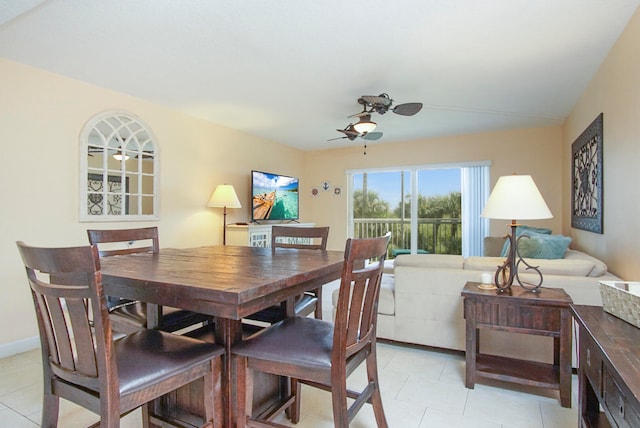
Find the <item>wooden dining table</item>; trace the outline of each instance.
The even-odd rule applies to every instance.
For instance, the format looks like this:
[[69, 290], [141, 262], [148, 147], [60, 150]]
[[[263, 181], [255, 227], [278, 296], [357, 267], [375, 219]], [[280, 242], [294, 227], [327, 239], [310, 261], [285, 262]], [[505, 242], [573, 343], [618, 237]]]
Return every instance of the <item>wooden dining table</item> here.
[[[231, 363], [230, 350], [233, 344], [242, 340], [242, 319], [248, 315], [271, 306], [286, 302], [287, 313], [292, 315], [294, 297], [304, 292], [309, 291], [340, 277], [344, 258], [343, 251], [326, 251], [290, 249], [279, 249], [275, 253], [269, 248], [234, 246], [207, 246], [181, 249], [165, 248], [156, 253], [137, 253], [100, 259], [105, 293], [109, 295], [194, 311], [214, 316], [215, 342], [224, 346], [226, 350], [222, 384], [225, 419], [223, 426], [233, 427], [233, 411], [235, 378]], [[149, 311], [148, 329], [157, 327], [157, 311]]]

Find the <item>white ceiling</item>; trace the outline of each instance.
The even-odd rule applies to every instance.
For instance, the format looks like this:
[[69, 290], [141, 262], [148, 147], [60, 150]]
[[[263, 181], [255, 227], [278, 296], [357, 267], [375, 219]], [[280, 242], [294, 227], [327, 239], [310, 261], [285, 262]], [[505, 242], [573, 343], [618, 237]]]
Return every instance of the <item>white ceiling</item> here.
[[341, 135], [334, 130], [355, 121], [346, 117], [362, 110], [356, 101], [361, 95], [389, 94], [397, 103], [422, 102], [425, 108], [413, 118], [390, 113], [373, 116], [384, 136], [372, 144], [519, 127], [561, 125], [636, 9], [640, 0], [285, 0], [90, 0], [0, 0], [0, 56], [141, 98], [195, 116], [305, 150], [345, 146], [358, 143], [345, 140], [325, 141]]

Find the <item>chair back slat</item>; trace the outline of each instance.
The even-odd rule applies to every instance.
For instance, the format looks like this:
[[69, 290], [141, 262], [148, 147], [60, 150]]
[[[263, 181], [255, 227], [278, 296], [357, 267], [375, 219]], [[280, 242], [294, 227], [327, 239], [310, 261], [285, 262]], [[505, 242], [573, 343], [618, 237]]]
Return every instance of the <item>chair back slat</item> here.
[[66, 299], [68, 313], [76, 354], [76, 371], [92, 377], [98, 377], [97, 363], [95, 355], [94, 339], [92, 331], [91, 323], [89, 318], [90, 312], [86, 305], [86, 300], [82, 299]]
[[98, 374], [102, 371], [113, 371], [116, 367], [107, 367], [105, 349], [112, 349], [112, 340], [104, 295], [102, 289], [98, 252], [95, 247], [49, 248], [34, 248], [18, 241], [18, 247], [23, 258], [36, 311], [42, 346], [48, 357], [53, 372], [62, 378], [94, 389], [98, 388]]
[[50, 351], [58, 353], [59, 364], [62, 368], [71, 371], [76, 371], [73, 347], [72, 343], [73, 337], [65, 319], [65, 309], [66, 303], [65, 299], [61, 299], [56, 297], [50, 297], [46, 295], [46, 291], [40, 293], [46, 303], [46, 307], [49, 313], [43, 313], [44, 319], [51, 323], [51, 329], [54, 334], [53, 340], [54, 348]]
[[306, 227], [284, 226], [272, 226], [271, 239], [271, 249], [275, 252], [277, 248], [286, 248], [309, 249], [325, 251], [326, 249], [329, 231], [329, 226], [319, 227]]
[[358, 281], [352, 281], [351, 288], [351, 298], [349, 305], [347, 328], [347, 343], [353, 343], [359, 340], [357, 336], [361, 330], [360, 325], [363, 320], [362, 308], [365, 300], [367, 286], [366, 279]]
[[[36, 310], [38, 325], [41, 331], [40, 334], [41, 342], [46, 341], [49, 358], [53, 364], [60, 365], [61, 360], [59, 356], [60, 352], [55, 339], [56, 338], [50, 318], [45, 318], [41, 315], [50, 313], [45, 297], [41, 294], [32, 292], [32, 296]], [[44, 339], [42, 333], [44, 330]], [[71, 354], [70, 348], [68, 354]]]
[[144, 252], [159, 252], [159, 235], [157, 227], [149, 227], [147, 228], [125, 229], [103, 230], [91, 229], [87, 230], [89, 241], [92, 245], [98, 245], [100, 257], [119, 255]]
[[375, 334], [375, 327], [380, 286], [387, 248], [390, 238], [390, 232], [381, 238], [350, 239], [346, 241], [345, 256], [337, 307], [334, 331], [334, 358], [343, 358], [351, 355], [370, 343]]

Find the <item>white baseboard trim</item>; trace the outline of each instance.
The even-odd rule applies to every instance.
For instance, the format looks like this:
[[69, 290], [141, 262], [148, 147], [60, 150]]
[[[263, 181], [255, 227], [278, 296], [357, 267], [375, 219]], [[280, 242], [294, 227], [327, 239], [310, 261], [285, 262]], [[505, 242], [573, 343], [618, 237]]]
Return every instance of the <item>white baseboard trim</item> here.
[[39, 348], [40, 344], [39, 335], [31, 337], [8, 343], [4, 344], [0, 344], [0, 358], [3, 358], [18, 354]]

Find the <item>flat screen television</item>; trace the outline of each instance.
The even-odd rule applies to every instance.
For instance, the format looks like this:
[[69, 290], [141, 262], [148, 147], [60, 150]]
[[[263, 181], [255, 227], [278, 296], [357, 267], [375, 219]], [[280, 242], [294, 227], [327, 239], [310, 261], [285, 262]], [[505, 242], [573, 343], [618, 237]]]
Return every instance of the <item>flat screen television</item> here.
[[258, 171], [253, 170], [251, 173], [252, 192], [252, 221], [270, 220], [289, 221], [299, 220], [299, 182], [298, 178], [289, 176]]

